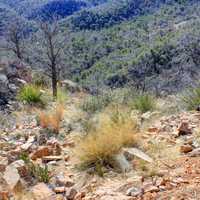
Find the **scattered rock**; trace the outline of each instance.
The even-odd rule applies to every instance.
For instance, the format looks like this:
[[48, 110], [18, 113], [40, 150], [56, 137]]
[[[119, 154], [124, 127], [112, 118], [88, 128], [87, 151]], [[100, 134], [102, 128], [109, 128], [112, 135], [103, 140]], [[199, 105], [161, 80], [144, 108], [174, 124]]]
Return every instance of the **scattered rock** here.
[[118, 153], [120, 154], [115, 155], [113, 158], [115, 162], [116, 167], [115, 165], [115, 167], [119, 169], [120, 171], [124, 173], [129, 171], [131, 170], [131, 166], [127, 159], [126, 158], [123, 153]]
[[129, 158], [131, 155], [134, 159], [134, 155], [135, 156], [141, 159], [151, 163], [153, 162], [153, 159], [146, 154], [140, 150], [136, 148], [124, 148], [123, 150], [124, 154], [129, 154]]
[[21, 183], [20, 180], [20, 176], [17, 169], [15, 167], [8, 165], [10, 166], [7, 166], [5, 171], [3, 177], [6, 182], [11, 190], [14, 191], [19, 188]]
[[192, 131], [189, 127], [189, 123], [187, 122], [182, 122], [178, 129], [178, 136], [192, 134]]
[[52, 155], [53, 152], [51, 148], [47, 146], [43, 146], [39, 147], [33, 154], [32, 152], [31, 159], [34, 160], [35, 160], [39, 158], [43, 158], [44, 156], [48, 156]]
[[143, 188], [145, 193], [151, 192], [151, 193], [155, 192], [159, 192], [160, 190], [157, 186], [151, 185], [145, 185], [147, 186], [143, 186], [145, 187]]
[[67, 200], [73, 200], [78, 192], [77, 191], [75, 188], [66, 188], [66, 192], [65, 197], [66, 195]]
[[189, 156], [192, 157], [199, 157], [200, 155], [200, 148], [196, 148], [198, 149], [195, 149], [189, 153]]
[[52, 161], [57, 161], [62, 160], [62, 156], [44, 156], [46, 157], [42, 157], [42, 160], [44, 163]]
[[56, 184], [60, 186], [71, 187], [75, 184], [74, 183], [72, 179], [63, 175], [63, 173], [60, 173], [60, 174], [56, 176]]
[[54, 197], [54, 192], [50, 189], [48, 188], [46, 184], [42, 183], [39, 183], [33, 187], [31, 191], [33, 195], [34, 200], [48, 200], [52, 198], [53, 195]]
[[180, 148], [180, 152], [183, 153], [187, 153], [192, 151], [193, 149], [194, 148], [190, 145], [182, 145]]
[[55, 193], [64, 193], [65, 191], [65, 187], [55, 187], [54, 190]]
[[126, 193], [127, 196], [137, 197], [142, 195], [143, 194], [143, 190], [139, 188], [133, 187], [129, 189], [128, 189]]
[[8, 166], [8, 161], [7, 157], [4, 157], [0, 156], [0, 171], [1, 173], [5, 171], [7, 164]]
[[25, 164], [23, 160], [18, 160], [10, 164], [10, 166], [16, 168], [17, 169], [20, 176], [21, 177], [26, 177], [28, 175], [28, 171]]
[[29, 137], [26, 143], [21, 146], [21, 149], [24, 151], [28, 151], [33, 144], [35, 140], [35, 136], [30, 136], [32, 137]]

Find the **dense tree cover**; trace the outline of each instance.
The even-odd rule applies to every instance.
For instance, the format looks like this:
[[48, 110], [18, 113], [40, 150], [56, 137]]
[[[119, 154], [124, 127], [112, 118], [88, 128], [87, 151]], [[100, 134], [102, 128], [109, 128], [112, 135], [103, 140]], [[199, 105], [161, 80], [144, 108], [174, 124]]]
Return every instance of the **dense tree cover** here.
[[159, 7], [164, 4], [168, 4], [177, 3], [182, 4], [186, 2], [186, 1], [171, 0], [165, 1], [167, 0], [152, 0], [148, 1], [140, 0], [115, 0], [111, 1], [107, 1], [109, 2], [101, 6], [93, 9], [87, 10], [83, 10], [78, 13], [71, 18], [71, 22], [74, 29], [90, 29], [97, 30], [105, 27], [109, 27], [114, 24], [116, 24], [122, 21], [127, 20], [133, 17], [145, 14], [151, 13], [157, 9]]

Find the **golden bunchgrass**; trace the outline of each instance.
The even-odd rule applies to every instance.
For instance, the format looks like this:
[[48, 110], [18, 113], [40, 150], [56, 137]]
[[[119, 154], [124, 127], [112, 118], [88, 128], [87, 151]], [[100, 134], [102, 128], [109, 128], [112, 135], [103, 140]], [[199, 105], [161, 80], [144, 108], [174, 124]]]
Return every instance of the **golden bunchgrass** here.
[[135, 124], [132, 120], [125, 118], [127, 119], [121, 118], [118, 122], [114, 121], [109, 117], [105, 115], [102, 115], [101, 118], [100, 122], [96, 130], [96, 132], [89, 132], [86, 137], [80, 140], [79, 143], [76, 148], [76, 154], [80, 160], [81, 164], [88, 166], [88, 165], [98, 163], [98, 162], [103, 163], [109, 163], [112, 158], [113, 155], [119, 152], [122, 147], [135, 145], [137, 140], [136, 128]]
[[58, 104], [54, 112], [47, 113], [43, 112], [44, 111], [39, 112], [39, 122], [41, 127], [44, 128], [48, 128], [52, 129], [55, 133], [59, 133], [60, 125], [61, 122], [63, 118], [64, 114], [64, 109], [62, 104], [59, 105]]

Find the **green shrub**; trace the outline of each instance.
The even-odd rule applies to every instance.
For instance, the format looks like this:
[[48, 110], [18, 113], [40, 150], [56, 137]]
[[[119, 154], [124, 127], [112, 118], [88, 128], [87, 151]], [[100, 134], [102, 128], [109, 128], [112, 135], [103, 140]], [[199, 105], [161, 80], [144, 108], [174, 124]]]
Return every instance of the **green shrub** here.
[[148, 111], [152, 111], [155, 107], [155, 101], [154, 97], [148, 94], [141, 94], [134, 98], [133, 105], [134, 109], [136, 109], [143, 113], [147, 112]]
[[51, 82], [48, 76], [43, 73], [45, 72], [40, 71], [42, 72], [34, 72], [33, 75], [32, 81], [34, 85], [38, 86], [39, 87], [45, 87], [45, 88], [49, 87]]
[[95, 96], [90, 96], [85, 99], [81, 105], [82, 110], [91, 114], [97, 112], [101, 111], [103, 109], [109, 105], [112, 101], [113, 100], [113, 96], [111, 92], [108, 92], [103, 94]]
[[19, 159], [23, 160], [25, 163], [28, 171], [31, 176], [35, 178], [40, 182], [48, 183], [50, 179], [50, 173], [46, 164], [44, 167], [42, 167], [38, 164], [34, 164], [30, 159], [28, 153], [22, 153], [21, 155], [20, 153]]
[[40, 104], [44, 104], [44, 102], [42, 98], [42, 93], [41, 93], [39, 88], [33, 85], [27, 85], [23, 87], [19, 93], [18, 98], [19, 100], [24, 102], [28, 104], [35, 104], [39, 103]]
[[197, 109], [197, 108], [200, 104], [200, 87], [196, 88], [193, 88], [189, 90], [186, 91], [185, 94], [182, 95], [182, 98], [183, 102], [188, 110], [193, 110]]

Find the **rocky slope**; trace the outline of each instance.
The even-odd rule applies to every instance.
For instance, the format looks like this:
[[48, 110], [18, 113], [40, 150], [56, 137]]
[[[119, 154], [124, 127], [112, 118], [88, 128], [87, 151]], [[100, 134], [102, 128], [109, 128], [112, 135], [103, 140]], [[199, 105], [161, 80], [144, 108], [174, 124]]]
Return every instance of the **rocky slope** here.
[[[199, 158], [200, 154], [199, 133], [199, 128], [200, 116], [199, 112], [183, 112], [167, 116], [159, 117], [151, 119], [151, 113], [145, 113], [141, 118], [147, 124], [141, 128], [142, 143], [140, 147], [132, 149], [124, 149], [124, 155], [128, 156], [126, 162], [121, 162], [122, 170], [128, 161], [130, 169], [122, 174], [113, 169], [105, 170], [104, 177], [100, 177], [94, 173], [93, 168], [81, 172], [76, 166], [78, 162], [74, 153], [74, 149], [78, 144], [75, 138], [82, 133], [82, 129], [80, 129], [80, 120], [84, 115], [78, 106], [80, 99], [84, 98], [84, 94], [78, 93], [72, 94], [65, 105], [65, 111], [63, 124], [59, 134], [50, 136], [44, 132], [35, 119], [35, 111], [29, 112], [23, 109], [15, 111], [15, 115], [11, 114], [10, 119], [13, 125], [1, 129], [0, 146], [0, 159], [0, 198], [4, 200], [15, 197], [15, 199], [30, 199], [39, 200], [43, 199], [84, 200], [104, 200], [108, 199], [115, 200], [136, 200], [143, 199], [148, 200], [171, 199], [198, 199], [200, 191], [199, 184]], [[27, 163], [31, 162], [26, 159], [25, 155], [29, 156], [34, 165], [47, 166], [51, 173], [50, 179], [48, 183], [41, 183], [31, 175]], [[51, 103], [50, 108], [55, 106]]]

